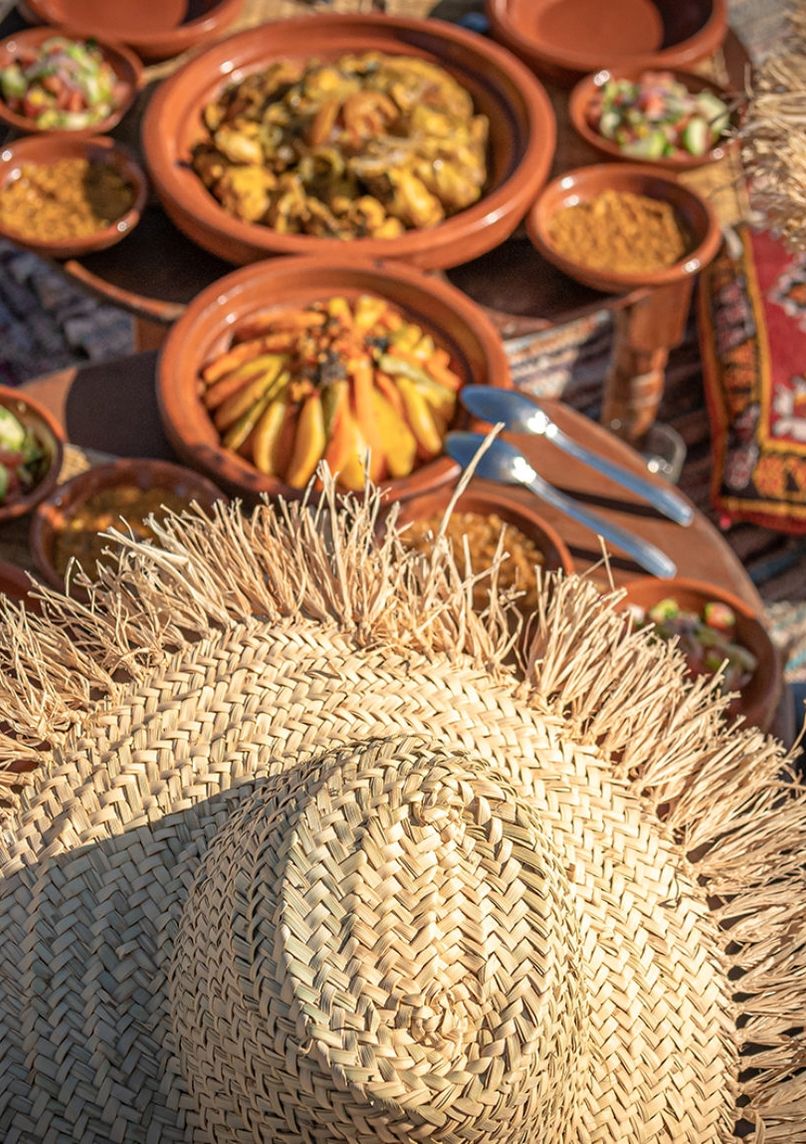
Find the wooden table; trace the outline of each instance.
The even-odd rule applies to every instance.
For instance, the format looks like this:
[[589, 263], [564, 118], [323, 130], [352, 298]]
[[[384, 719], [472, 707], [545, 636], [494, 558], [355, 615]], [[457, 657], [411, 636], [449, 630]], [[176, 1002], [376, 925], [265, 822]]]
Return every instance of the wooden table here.
[[[520, 234], [488, 255], [447, 272], [447, 277], [486, 308], [505, 336], [535, 332], [605, 308], [614, 312], [614, 347], [608, 375], [605, 379], [601, 421], [630, 442], [639, 442], [655, 419], [663, 391], [665, 367], [669, 351], [683, 339], [691, 294], [691, 282], [655, 291], [639, 290], [620, 296], [601, 294], [569, 279], [543, 260]], [[156, 200], [152, 198], [137, 229], [124, 242], [108, 250], [64, 263], [65, 272], [103, 299], [125, 307], [138, 319], [138, 347], [157, 348], [167, 326], [178, 318], [191, 298], [233, 267], [197, 247], [171, 223]], [[567, 92], [547, 85], [558, 122], [558, 140], [552, 176], [602, 158], [573, 131], [567, 116]], [[139, 154], [141, 117], [156, 83], [177, 67], [176, 60], [146, 70], [146, 83], [136, 103], [113, 134]], [[738, 209], [734, 187], [738, 172], [725, 168], [721, 176], [696, 171], [685, 178], [701, 191], [719, 190], [718, 205], [723, 221], [731, 222]], [[311, 15], [310, 4], [288, 0], [247, 0], [239, 26], [248, 26], [293, 15]], [[482, 6], [472, 0], [435, 4], [430, 0], [388, 0], [389, 14], [422, 17], [436, 9], [440, 16], [455, 19]], [[743, 84], [747, 54], [733, 35], [718, 58], [706, 68], [721, 79]], [[0, 23], [0, 38], [25, 25], [17, 11]], [[364, 0], [335, 0], [327, 10], [367, 10]]]
[[[156, 353], [150, 351], [106, 364], [62, 371], [27, 382], [23, 390], [44, 403], [65, 428], [69, 441], [83, 448], [121, 456], [176, 459], [161, 427], [155, 392]], [[702, 578], [729, 589], [757, 610], [763, 603], [739, 560], [705, 516], [696, 511], [693, 525], [683, 530], [613, 482], [581, 464], [571, 461], [551, 443], [531, 437], [512, 436], [544, 477], [612, 521], [635, 532], [658, 546], [677, 562], [680, 576]], [[570, 435], [604, 455], [644, 475], [663, 488], [663, 478], [648, 475], [639, 454], [603, 428], [557, 401], [544, 401], [545, 408]], [[569, 547], [578, 571], [585, 571], [601, 560], [601, 549], [593, 533], [544, 504], [537, 510], [556, 527]], [[616, 553], [611, 554], [611, 572], [617, 585], [644, 574], [633, 561]], [[512, 488], [512, 497], [534, 507], [534, 497], [527, 490]], [[607, 583], [602, 568], [591, 574], [599, 583]]]

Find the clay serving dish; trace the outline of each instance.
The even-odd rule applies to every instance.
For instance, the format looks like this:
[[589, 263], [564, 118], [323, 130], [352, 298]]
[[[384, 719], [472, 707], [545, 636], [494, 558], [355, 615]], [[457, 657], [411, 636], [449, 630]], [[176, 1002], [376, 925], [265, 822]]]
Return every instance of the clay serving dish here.
[[585, 74], [604, 67], [637, 68], [686, 68], [716, 51], [728, 33], [726, 0], [600, 0], [486, 0], [486, 10], [494, 36], [538, 72], [559, 83], [569, 85]]
[[[696, 274], [713, 259], [723, 241], [717, 216], [703, 198], [668, 175], [664, 175], [648, 165], [623, 163], [598, 164], [570, 171], [548, 184], [528, 214], [526, 224], [529, 238], [541, 255], [569, 276], [595, 289], [612, 293], [620, 293], [634, 288], [670, 285]], [[652, 271], [624, 273], [587, 266], [555, 249], [549, 234], [549, 225], [556, 212], [594, 198], [606, 190], [633, 193], [669, 202], [689, 240], [687, 256], [670, 266]]]
[[23, 568], [6, 561], [0, 561], [0, 597], [4, 596], [18, 603], [24, 603], [27, 611], [36, 612], [40, 611], [39, 601], [31, 597], [32, 580]]
[[[341, 258], [302, 257], [272, 260], [234, 271], [199, 294], [169, 332], [160, 354], [157, 373], [157, 397], [163, 425], [169, 441], [183, 460], [210, 475], [221, 487], [254, 501], [261, 493], [296, 498], [300, 493], [275, 477], [263, 475], [246, 460], [221, 446], [218, 435], [200, 398], [199, 371], [209, 359], [226, 348], [232, 326], [254, 312], [268, 308], [302, 306], [338, 295], [353, 299], [363, 293], [379, 295], [419, 324], [451, 353], [453, 367], [465, 381], [501, 386], [510, 385], [508, 361], [499, 335], [482, 311], [457, 289], [406, 265], [354, 259], [342, 248]], [[458, 477], [458, 465], [442, 455], [414, 470], [409, 477], [383, 483], [388, 500], [401, 500], [438, 487]]]
[[[84, 138], [109, 131], [118, 124], [136, 96], [142, 69], [139, 59], [124, 47], [112, 45], [93, 37], [103, 53], [104, 60], [109, 64], [117, 76], [118, 86], [118, 97], [115, 109], [104, 119], [85, 128], [77, 129], [60, 128], [54, 129], [44, 129], [38, 126], [36, 121], [13, 111], [4, 100], [0, 97], [0, 119], [21, 133], [65, 134], [72, 138]], [[0, 42], [0, 69], [9, 66], [22, 54], [37, 52], [45, 41], [58, 35], [70, 39], [80, 38], [71, 31], [54, 27], [37, 27], [20, 31]]]
[[147, 459], [122, 459], [89, 469], [59, 486], [39, 504], [32, 519], [29, 541], [36, 567], [46, 581], [58, 589], [64, 589], [64, 579], [56, 566], [55, 547], [58, 534], [65, 524], [89, 498], [106, 489], [122, 485], [168, 490], [190, 501], [195, 501], [204, 509], [208, 509], [224, 495], [214, 484], [196, 472], [170, 462]]
[[125, 238], [137, 225], [146, 202], [147, 186], [144, 173], [125, 148], [108, 137], [96, 136], [78, 138], [65, 134], [24, 136], [0, 147], [0, 188], [19, 177], [22, 165], [48, 165], [64, 159], [85, 158], [114, 165], [133, 188], [134, 200], [130, 210], [113, 223], [87, 236], [48, 240], [39, 238], [30, 238], [5, 226], [0, 221], [0, 235], [43, 256], [60, 259], [75, 257], [110, 247]]
[[[563, 570], [567, 575], [575, 570], [571, 554], [557, 531], [535, 511], [511, 498], [501, 486], [484, 480], [473, 479], [458, 500], [454, 511], [458, 513], [472, 513], [482, 516], [495, 515], [534, 542], [544, 556], [544, 568], [549, 571]], [[414, 497], [400, 506], [398, 522], [402, 527], [416, 520], [425, 520], [444, 513], [454, 493], [456, 481], [437, 490]]]
[[127, 44], [145, 59], [162, 59], [176, 55], [220, 35], [234, 20], [242, 8], [243, 0], [26, 0], [27, 6], [36, 18], [48, 24], [62, 24], [85, 36], [94, 35]]
[[[644, 72], [654, 69], [642, 68], [627, 70], [605, 68], [582, 79], [574, 88], [569, 98], [569, 114], [572, 124], [579, 135], [598, 151], [609, 158], [629, 162], [636, 161], [622, 151], [616, 142], [601, 135], [589, 122], [587, 113], [593, 99], [610, 80], [638, 81]], [[640, 159], [642, 165], [672, 172], [695, 169], [721, 159], [736, 142], [730, 135], [723, 134], [714, 147], [702, 156], [688, 155], [651, 159]], [[693, 94], [709, 91], [724, 101], [730, 108], [733, 104], [735, 97], [726, 87], [696, 74], [672, 69], [673, 78]], [[737, 126], [738, 111], [731, 112], [731, 126]]]
[[56, 486], [63, 459], [65, 435], [61, 427], [46, 408], [37, 401], [14, 388], [0, 386], [0, 405], [4, 406], [21, 422], [32, 431], [43, 448], [48, 460], [47, 468], [39, 482], [23, 495], [12, 495], [0, 504], [0, 524], [26, 515], [44, 498], [48, 496]]
[[388, 16], [319, 14], [248, 30], [219, 43], [196, 57], [160, 86], [146, 112], [143, 128], [144, 149], [152, 180], [165, 209], [176, 225], [198, 244], [230, 262], [244, 263], [275, 254], [313, 254], [341, 257], [345, 241], [306, 235], [283, 235], [266, 226], [244, 222], [226, 213], [190, 167], [191, 148], [206, 136], [200, 112], [227, 85], [284, 58], [335, 59], [344, 54], [374, 50], [393, 55], [414, 55], [443, 66], [471, 93], [477, 110], [490, 120], [489, 185], [481, 200], [431, 229], [412, 230], [394, 239], [357, 238], [348, 243], [359, 257], [398, 258], [429, 269], [457, 265], [491, 249], [512, 234], [547, 177], [555, 145], [555, 121], [546, 92], [526, 68], [500, 47], [443, 20], [413, 20]]
[[740, 599], [725, 589], [698, 580], [680, 579], [660, 581], [652, 577], [643, 577], [626, 584], [626, 596], [622, 606], [635, 605], [646, 611], [664, 599], [674, 599], [683, 610], [701, 613], [703, 607], [711, 600], [726, 604], [736, 614], [736, 641], [749, 650], [757, 659], [758, 665], [751, 679], [731, 705], [729, 711], [730, 716], [741, 715], [751, 724], [767, 730], [773, 720], [781, 695], [783, 680], [781, 655], [771, 639], [758, 613]]

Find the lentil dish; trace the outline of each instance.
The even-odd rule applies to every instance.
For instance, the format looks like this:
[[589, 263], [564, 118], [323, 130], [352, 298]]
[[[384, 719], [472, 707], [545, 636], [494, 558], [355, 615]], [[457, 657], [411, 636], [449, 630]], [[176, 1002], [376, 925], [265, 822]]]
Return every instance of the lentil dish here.
[[132, 484], [120, 484], [103, 489], [89, 497], [65, 517], [55, 535], [53, 562], [60, 575], [64, 575], [71, 560], [75, 558], [88, 575], [94, 576], [97, 562], [102, 559], [103, 552], [110, 548], [111, 542], [97, 534], [112, 527], [120, 527], [123, 519], [136, 537], [141, 540], [152, 539], [154, 534], [144, 522], [144, 518], [150, 516], [161, 519], [171, 512], [180, 513], [189, 508], [191, 500], [167, 489], [156, 487], [144, 489]]
[[24, 239], [43, 241], [56, 241], [87, 237], [110, 226], [130, 210], [135, 200], [134, 189], [114, 165], [104, 161], [94, 161], [84, 158], [64, 158], [49, 164], [21, 164], [18, 175], [0, 187], [0, 226]]
[[203, 117], [208, 136], [193, 149], [192, 167], [224, 209], [238, 219], [271, 227], [281, 233], [348, 239], [357, 237], [394, 238], [413, 228], [428, 228], [479, 200], [486, 180], [488, 119], [474, 112], [472, 96], [442, 67], [420, 58], [369, 52], [341, 56], [332, 62], [283, 60], [228, 87], [204, 109]]
[[672, 204], [640, 194], [607, 190], [589, 200], [558, 210], [549, 223], [548, 232], [551, 243], [559, 253], [587, 267], [619, 273], [651, 272], [672, 266], [684, 257], [689, 247], [689, 241], [682, 228]]
[[[509, 555], [501, 563], [498, 573], [498, 585], [503, 590], [514, 589], [525, 593], [518, 601], [519, 609], [528, 613], [537, 608], [537, 589], [535, 567], [545, 565], [545, 555], [538, 545], [518, 529], [493, 513], [454, 512], [449, 520], [445, 534], [451, 545], [458, 567], [463, 570], [465, 562], [464, 552], [466, 543], [470, 553], [472, 567], [475, 572], [489, 568], [496, 554], [503, 532], [503, 551]], [[407, 546], [423, 552], [430, 552], [435, 538], [442, 524], [443, 517], [440, 513], [424, 519], [414, 521], [406, 527], [402, 540]], [[474, 585], [474, 607], [481, 612], [488, 604], [490, 581], [485, 578]]]

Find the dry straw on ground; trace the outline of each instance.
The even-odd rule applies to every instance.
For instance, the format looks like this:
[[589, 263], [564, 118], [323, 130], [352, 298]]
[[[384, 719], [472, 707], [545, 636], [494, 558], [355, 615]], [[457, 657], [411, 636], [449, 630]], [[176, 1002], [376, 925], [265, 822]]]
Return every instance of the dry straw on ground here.
[[[43, 618], [21, 616], [7, 604], [0, 639], [0, 699], [10, 730], [0, 744], [4, 760], [38, 760], [0, 838], [0, 1068], [0, 1131], [18, 1141], [443, 1141], [713, 1144], [729, 1140], [740, 1115], [754, 1124], [756, 1141], [796, 1143], [806, 1121], [804, 1014], [806, 1010], [806, 793], [787, 772], [783, 750], [756, 730], [725, 726], [726, 702], [709, 683], [687, 684], [681, 655], [627, 628], [609, 599], [578, 577], [545, 583], [525, 663], [511, 667], [513, 602], [495, 597], [486, 616], [472, 611], [472, 582], [442, 544], [426, 559], [404, 548], [393, 525], [376, 541], [379, 502], [371, 492], [345, 517], [329, 489], [319, 509], [260, 507], [251, 518], [220, 505], [213, 523], [194, 513], [158, 525], [160, 549], [128, 541], [119, 565], [105, 570], [87, 605], [45, 593]], [[752, 1070], [743, 1071], [740, 1053], [752, 1046]]]
[[780, 49], [767, 57], [753, 77], [750, 101], [740, 133], [743, 163], [752, 184], [753, 205], [765, 218], [767, 224], [783, 236], [794, 250], [806, 251], [806, 9], [802, 2], [793, 7], [788, 34], [784, 37]]

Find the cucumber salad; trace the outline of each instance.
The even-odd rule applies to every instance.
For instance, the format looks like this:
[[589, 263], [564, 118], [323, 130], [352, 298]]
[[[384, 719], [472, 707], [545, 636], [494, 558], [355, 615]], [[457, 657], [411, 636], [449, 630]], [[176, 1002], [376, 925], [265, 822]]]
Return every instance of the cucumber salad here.
[[4, 504], [15, 496], [24, 495], [37, 485], [44, 476], [50, 464], [50, 458], [31, 429], [27, 427], [6, 407], [0, 405], [0, 504]]
[[13, 63], [0, 69], [0, 91], [10, 110], [36, 122], [37, 127], [43, 130], [79, 130], [101, 122], [112, 113], [120, 101], [120, 86], [116, 73], [105, 59], [99, 46], [92, 41], [78, 41], [59, 36], [54, 36], [44, 41], [37, 51], [20, 51]]
[[646, 160], [704, 156], [713, 148], [730, 126], [730, 109], [724, 101], [708, 89], [693, 94], [669, 72], [643, 72], [638, 81], [610, 78], [594, 96], [586, 112], [589, 126], [604, 138], [615, 143], [623, 154], [633, 158]]
[[723, 692], [739, 691], [749, 683], [757, 667], [756, 657], [738, 641], [736, 615], [730, 607], [720, 601], [708, 601], [699, 613], [683, 609], [675, 598], [665, 598], [646, 611], [635, 605], [629, 607], [638, 628], [652, 626], [655, 636], [664, 640], [678, 639], [680, 649], [686, 657], [689, 674], [693, 676], [715, 674], [723, 669], [721, 688]]

